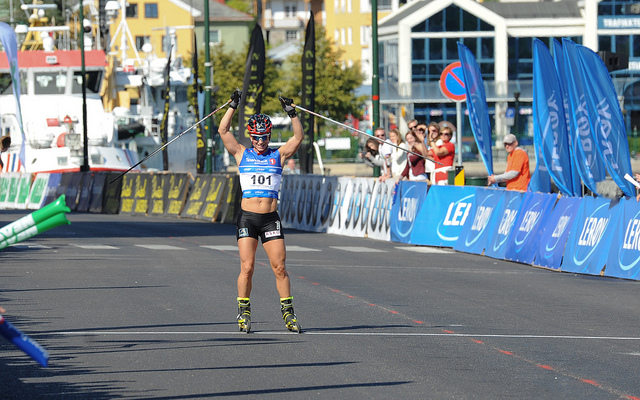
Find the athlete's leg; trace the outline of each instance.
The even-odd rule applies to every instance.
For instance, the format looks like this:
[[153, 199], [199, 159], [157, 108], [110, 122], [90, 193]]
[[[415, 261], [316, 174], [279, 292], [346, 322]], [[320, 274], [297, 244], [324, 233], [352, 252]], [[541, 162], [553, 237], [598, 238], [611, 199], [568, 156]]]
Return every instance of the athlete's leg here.
[[252, 278], [254, 270], [256, 249], [258, 244], [258, 240], [251, 237], [246, 237], [238, 239], [238, 245], [241, 264], [241, 269], [237, 281], [238, 297], [243, 298], [249, 298], [252, 287]]
[[291, 296], [290, 279], [285, 267], [286, 253], [284, 239], [276, 239], [263, 243], [263, 246], [268, 257], [276, 279], [277, 290], [281, 298], [286, 298]]

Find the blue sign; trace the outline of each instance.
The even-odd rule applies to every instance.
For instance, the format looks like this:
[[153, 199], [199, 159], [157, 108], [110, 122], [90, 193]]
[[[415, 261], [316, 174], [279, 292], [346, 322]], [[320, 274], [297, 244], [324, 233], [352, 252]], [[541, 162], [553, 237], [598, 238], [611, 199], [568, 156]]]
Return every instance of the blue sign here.
[[630, 279], [636, 279], [640, 270], [640, 205], [635, 198], [626, 198], [621, 200], [623, 211], [616, 230], [613, 237], [610, 252], [605, 271], [605, 276], [607, 276]]
[[561, 267], [562, 271], [599, 275], [603, 269], [606, 262], [611, 243], [612, 234], [615, 230], [622, 211], [621, 203], [614, 204], [608, 199], [600, 197], [584, 197], [573, 224], [567, 242]]
[[540, 232], [544, 227], [558, 197], [557, 195], [550, 194], [526, 192], [512, 232], [509, 239], [505, 255], [506, 259], [522, 263], [530, 264], [534, 260], [540, 239]]
[[476, 198], [474, 207], [462, 232], [453, 247], [455, 250], [475, 254], [482, 254], [486, 246], [488, 234], [492, 229], [490, 227], [494, 210], [498, 207], [503, 195], [504, 191], [495, 189], [485, 188], [476, 188]]
[[416, 222], [419, 210], [422, 206], [426, 197], [428, 188], [428, 184], [424, 182], [401, 181], [397, 186], [391, 213], [391, 240], [396, 242], [407, 243], [411, 243], [413, 229]]
[[519, 212], [523, 197], [523, 192], [505, 190], [503, 196], [502, 208], [498, 207], [494, 215], [495, 224], [492, 228], [485, 251], [485, 255], [493, 258], [504, 259], [508, 240]]
[[557, 202], [550, 216], [545, 222], [545, 226], [542, 231], [536, 255], [534, 264], [548, 268], [557, 269], [560, 267], [566, 242], [575, 216], [582, 203], [581, 198], [575, 197], [561, 197]]
[[451, 247], [455, 244], [469, 219], [476, 195], [476, 188], [472, 187], [452, 186], [441, 186], [433, 185], [429, 190], [423, 207], [418, 211], [417, 220], [411, 235], [411, 243], [432, 246]]
[[461, 62], [454, 62], [446, 67], [441, 74], [440, 79], [440, 87], [443, 94], [447, 97], [455, 101], [462, 101], [466, 99], [466, 91], [464, 81], [464, 77]]

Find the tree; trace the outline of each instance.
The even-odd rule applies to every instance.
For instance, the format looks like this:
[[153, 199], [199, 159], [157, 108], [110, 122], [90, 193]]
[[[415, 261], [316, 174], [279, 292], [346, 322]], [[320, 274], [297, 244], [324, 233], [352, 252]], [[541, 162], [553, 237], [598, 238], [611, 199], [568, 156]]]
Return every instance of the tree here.
[[[246, 59], [249, 47], [248, 43], [242, 51], [236, 51], [224, 52], [221, 46], [217, 46], [212, 49], [210, 56], [213, 67], [213, 85], [218, 88], [212, 96], [212, 108], [214, 109], [228, 101], [232, 92], [237, 88], [242, 89]], [[277, 67], [268, 57], [265, 61], [265, 69], [261, 113], [271, 115], [282, 111], [278, 98], [282, 82]], [[203, 49], [198, 56], [199, 70], [199, 79], [205, 83], [204, 54]], [[218, 125], [224, 113], [222, 110], [213, 117]], [[237, 123], [237, 113], [233, 119]]]
[[[336, 49], [332, 41], [327, 38], [324, 27], [316, 25], [315, 30], [316, 52], [316, 61], [315, 72], [316, 76], [315, 97], [315, 106], [316, 112], [341, 122], [345, 120], [348, 115], [352, 115], [356, 118], [361, 118], [365, 100], [364, 96], [356, 97], [354, 90], [363, 84], [364, 78], [359, 61], [349, 68], [340, 58], [344, 51]], [[299, 52], [289, 57], [283, 67], [283, 72], [291, 77], [288, 81], [287, 93], [296, 93], [299, 97], [302, 92], [301, 84], [302, 70], [301, 62], [302, 56], [302, 45]], [[315, 123], [319, 126], [326, 124], [324, 120], [317, 118]]]

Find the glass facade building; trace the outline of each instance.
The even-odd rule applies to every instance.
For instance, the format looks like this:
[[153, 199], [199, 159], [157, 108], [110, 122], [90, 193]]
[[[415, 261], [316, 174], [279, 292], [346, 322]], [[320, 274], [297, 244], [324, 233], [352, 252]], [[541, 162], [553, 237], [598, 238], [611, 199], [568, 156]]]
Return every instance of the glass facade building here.
[[[414, 118], [426, 122], [447, 120], [456, 123], [456, 104], [443, 95], [439, 85], [440, 75], [447, 65], [459, 60], [457, 43], [461, 42], [473, 52], [482, 74], [494, 132], [498, 138], [512, 131], [522, 138], [533, 137], [533, 128], [531, 118], [533, 67], [533, 39], [538, 38], [549, 46], [553, 39], [569, 38], [596, 51], [608, 51], [629, 59], [629, 66], [612, 73], [614, 84], [621, 98], [628, 131], [632, 132], [634, 126], [640, 127], [640, 2], [628, 0], [604, 0], [600, 2], [565, 0], [557, 2], [490, 2], [478, 3], [472, 0], [433, 0], [409, 3], [381, 21], [379, 25], [379, 68], [382, 124], [389, 129], [393, 123], [406, 131], [406, 121]], [[463, 118], [460, 128], [465, 136], [472, 135], [467, 118]], [[506, 118], [506, 113], [515, 109], [517, 114], [515, 121]]]

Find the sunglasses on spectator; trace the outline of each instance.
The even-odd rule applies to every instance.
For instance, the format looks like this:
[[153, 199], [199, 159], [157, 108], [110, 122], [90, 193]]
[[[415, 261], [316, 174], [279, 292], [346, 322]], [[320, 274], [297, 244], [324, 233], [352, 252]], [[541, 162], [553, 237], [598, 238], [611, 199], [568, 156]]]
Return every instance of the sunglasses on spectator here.
[[425, 129], [423, 128], [419, 128], [416, 130], [420, 131], [425, 132]]
[[257, 142], [261, 141], [259, 140], [265, 141], [269, 139], [270, 134], [263, 134], [261, 135], [251, 135], [251, 139]]
[[452, 136], [452, 133], [450, 132], [443, 132], [440, 134], [445, 135]]
[[408, 128], [412, 130], [416, 128], [418, 126], [416, 125], [412, 126], [408, 126]]

